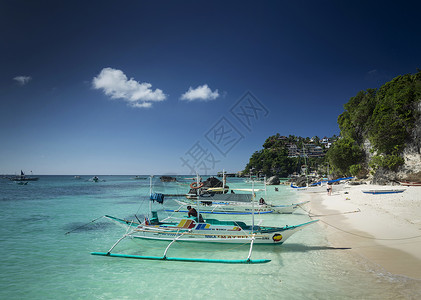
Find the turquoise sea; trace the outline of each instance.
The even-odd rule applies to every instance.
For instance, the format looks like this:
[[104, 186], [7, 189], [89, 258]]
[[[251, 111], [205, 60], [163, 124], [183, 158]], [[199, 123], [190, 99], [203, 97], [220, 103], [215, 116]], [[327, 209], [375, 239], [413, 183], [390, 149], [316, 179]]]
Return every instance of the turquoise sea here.
[[[271, 263], [257, 265], [242, 265], [153, 261], [105, 257], [89, 255], [91, 251], [105, 252], [125, 233], [124, 229], [100, 216], [107, 214], [128, 219], [141, 218], [149, 209], [149, 180], [134, 180], [132, 176], [99, 176], [101, 181], [96, 183], [88, 181], [92, 176], [82, 176], [81, 180], [70, 176], [41, 176], [39, 181], [19, 185], [6, 179], [0, 179], [0, 214], [2, 222], [0, 229], [0, 299], [199, 299], [203, 298], [222, 299], [421, 299], [419, 281], [392, 275], [377, 267], [358, 259], [347, 250], [331, 247], [326, 239], [321, 225], [314, 224], [297, 233], [280, 246], [255, 246], [252, 258], [271, 258]], [[239, 259], [248, 257], [249, 246], [174, 243], [167, 256], [208, 258]], [[168, 243], [128, 239], [121, 242], [112, 252], [142, 255], [162, 255]], [[310, 219], [304, 211], [298, 209], [293, 215], [266, 215], [255, 219], [266, 225], [290, 225], [306, 222]], [[168, 194], [182, 194], [188, 192], [188, 184], [183, 182], [161, 183], [157, 175], [153, 181], [153, 191]], [[278, 193], [270, 188], [265, 200], [279, 204], [288, 204], [298, 200], [297, 195], [280, 185]], [[154, 205], [162, 219], [166, 215], [164, 208], [176, 208], [175, 197], [165, 197], [164, 207]], [[233, 188], [250, 188], [240, 178], [229, 178], [228, 185]]]

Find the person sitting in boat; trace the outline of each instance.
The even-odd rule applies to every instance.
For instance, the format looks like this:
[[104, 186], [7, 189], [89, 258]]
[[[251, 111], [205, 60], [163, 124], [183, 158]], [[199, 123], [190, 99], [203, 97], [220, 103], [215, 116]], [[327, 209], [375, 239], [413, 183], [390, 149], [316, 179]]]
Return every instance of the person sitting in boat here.
[[188, 217], [196, 217], [198, 216], [197, 213], [196, 209], [191, 207], [192, 206], [187, 206], [188, 212]]
[[[196, 219], [198, 214], [196, 210], [197, 209], [190, 207], [192, 206], [187, 206], [188, 212], [188, 217], [196, 217]], [[199, 223], [203, 223], [204, 221], [203, 216], [202, 218], [202, 214], [199, 214], [198, 221]]]
[[261, 205], [262, 205], [266, 204], [265, 200], [262, 198], [260, 198], [259, 203]]

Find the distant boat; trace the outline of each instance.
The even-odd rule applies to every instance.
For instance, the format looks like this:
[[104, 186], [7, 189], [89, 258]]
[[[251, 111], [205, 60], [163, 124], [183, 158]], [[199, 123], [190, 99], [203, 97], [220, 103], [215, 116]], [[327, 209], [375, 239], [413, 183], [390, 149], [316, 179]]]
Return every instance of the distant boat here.
[[145, 180], [148, 178], [146, 177], [135, 176], [133, 179], [138, 180]]
[[36, 181], [40, 178], [36, 177], [29, 177], [25, 176], [24, 172], [21, 169], [21, 175], [14, 176], [9, 178], [11, 181]]
[[354, 177], [347, 177], [345, 178], [340, 178], [333, 180], [325, 180], [301, 187], [295, 186], [291, 182], [290, 187], [297, 191], [303, 191], [313, 193], [317, 193], [326, 192], [327, 190], [327, 185], [330, 184], [330, 185], [334, 184], [333, 186], [333, 190], [338, 191], [340, 191], [347, 187], [346, 182]]
[[81, 176], [74, 176], [74, 179], [81, 179]]
[[399, 183], [403, 186], [421, 186], [421, 182], [414, 182], [404, 181]]
[[370, 190], [362, 190], [363, 193], [370, 194], [388, 194], [401, 193], [405, 191], [405, 189], [374, 189]]

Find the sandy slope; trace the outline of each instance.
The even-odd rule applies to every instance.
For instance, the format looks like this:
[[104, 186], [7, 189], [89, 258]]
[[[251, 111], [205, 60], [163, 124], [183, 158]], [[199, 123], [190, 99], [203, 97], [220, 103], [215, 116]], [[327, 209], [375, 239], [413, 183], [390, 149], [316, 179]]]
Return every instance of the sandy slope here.
[[336, 191], [333, 185], [333, 193], [330, 197], [325, 193], [314, 194], [302, 193], [303, 200], [312, 200], [306, 208], [313, 215], [321, 221], [322, 226], [326, 228], [329, 242], [336, 247], [348, 247], [363, 257], [381, 266], [390, 273], [401, 275], [421, 280], [421, 187], [408, 187], [403, 193], [397, 194], [374, 195], [364, 194], [361, 190], [372, 189], [394, 189], [403, 187], [387, 186], [358, 185], [360, 186], [351, 186], [341, 191]]

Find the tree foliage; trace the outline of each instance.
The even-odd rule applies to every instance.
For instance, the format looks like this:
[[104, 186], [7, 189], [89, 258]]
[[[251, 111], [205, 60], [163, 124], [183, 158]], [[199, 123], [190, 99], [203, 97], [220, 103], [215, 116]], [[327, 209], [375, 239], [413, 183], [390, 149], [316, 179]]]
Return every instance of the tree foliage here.
[[350, 137], [345, 137], [338, 140], [329, 150], [327, 154], [327, 158], [330, 164], [339, 175], [349, 175], [358, 171], [359, 173], [360, 169], [352, 166], [359, 164], [357, 163], [363, 160], [364, 154], [362, 150], [356, 142], [355, 140]]
[[[368, 164], [373, 168], [382, 167], [392, 170], [397, 170], [404, 162], [401, 156], [406, 144], [410, 139], [418, 113], [416, 108], [421, 99], [421, 70], [417, 74], [398, 76], [378, 89], [369, 89], [365, 91], [360, 91], [356, 96], [351, 98], [344, 106], [345, 111], [337, 118], [342, 137], [346, 140], [330, 150], [328, 154], [334, 167], [342, 172], [351, 172], [350, 165], [365, 165], [364, 156], [356, 155], [352, 156], [353, 162], [348, 158], [343, 161], [339, 159], [345, 152], [357, 154], [356, 147], [361, 146], [366, 138], [370, 141], [377, 156]], [[358, 168], [354, 166], [354, 173]], [[344, 147], [350, 147], [347, 151]]]
[[[359, 92], [344, 105], [344, 111], [338, 118], [338, 124], [341, 131], [340, 137], [328, 151], [326, 156], [332, 168], [340, 175], [356, 175], [361, 176], [367, 173], [368, 166], [375, 169], [380, 167], [396, 171], [404, 162], [402, 153], [410, 139], [419, 113], [417, 107], [421, 100], [421, 70], [416, 73], [399, 76], [377, 89], [369, 89]], [[284, 177], [298, 170], [301, 158], [288, 157], [287, 144], [293, 144], [300, 149], [306, 144], [310, 143], [310, 138], [297, 137], [292, 135], [284, 138], [277, 134], [268, 138], [263, 145], [263, 149], [254, 153], [245, 168], [244, 173], [263, 174], [268, 176], [277, 175]], [[373, 158], [368, 162], [362, 146], [366, 140], [370, 141], [372, 148]], [[309, 167], [315, 169], [326, 162], [323, 158], [312, 158], [307, 161]], [[319, 137], [314, 137], [311, 142], [322, 146]]]

